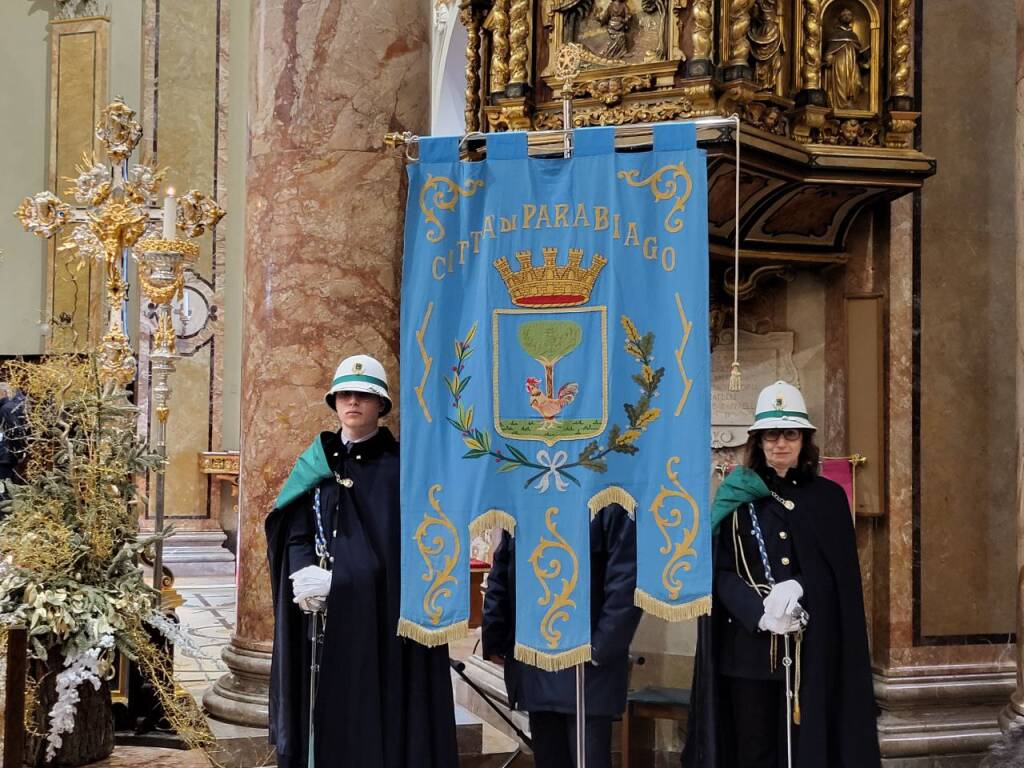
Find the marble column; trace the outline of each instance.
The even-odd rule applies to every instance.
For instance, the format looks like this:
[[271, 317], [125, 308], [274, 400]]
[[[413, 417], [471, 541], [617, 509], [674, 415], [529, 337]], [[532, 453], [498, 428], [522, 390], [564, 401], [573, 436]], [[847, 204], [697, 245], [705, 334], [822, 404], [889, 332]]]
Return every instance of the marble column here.
[[[1024, 644], [1021, 640], [1024, 636], [1024, 351], [1019, 341], [1016, 347], [1017, 497], [1017, 553], [1018, 573], [1016, 633], [1017, 637], [1017, 685], [1008, 705], [1001, 714], [1000, 724], [1005, 731], [1011, 724], [1024, 725]], [[1016, 319], [1018, 340], [1024, 339], [1024, 251], [1024, 143], [1024, 0], [1016, 0], [1017, 19], [1016, 72], [1016, 122], [1015, 161], [1016, 207], [1015, 212], [1016, 234]]]
[[240, 543], [236, 632], [223, 656], [230, 669], [205, 696], [204, 705], [215, 718], [245, 725], [265, 726], [273, 624], [263, 521], [294, 461], [320, 430], [335, 423], [322, 398], [337, 362], [345, 355], [362, 352], [378, 356], [387, 367], [393, 388], [398, 389], [398, 303], [405, 190], [403, 159], [382, 147], [385, 131], [425, 132], [429, 118], [429, 5], [415, 0], [381, 0], [363, 4], [329, 0], [252, 0], [243, 355], [242, 366]]

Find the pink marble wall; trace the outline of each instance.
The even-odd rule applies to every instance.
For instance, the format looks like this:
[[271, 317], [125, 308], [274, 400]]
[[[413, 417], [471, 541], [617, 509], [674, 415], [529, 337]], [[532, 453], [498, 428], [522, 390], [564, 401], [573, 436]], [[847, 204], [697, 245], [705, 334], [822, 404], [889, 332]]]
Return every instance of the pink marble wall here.
[[362, 351], [382, 358], [397, 391], [398, 311], [403, 213], [405, 196], [403, 159], [382, 147], [385, 132], [397, 129], [425, 133], [429, 117], [429, 6], [414, 0], [379, 0], [373, 3], [351, 3], [338, 0], [255, 0], [252, 4], [246, 269], [241, 420], [241, 545], [236, 646], [264, 645], [273, 635], [263, 522], [293, 462], [319, 430], [333, 421], [321, 398], [340, 357]]

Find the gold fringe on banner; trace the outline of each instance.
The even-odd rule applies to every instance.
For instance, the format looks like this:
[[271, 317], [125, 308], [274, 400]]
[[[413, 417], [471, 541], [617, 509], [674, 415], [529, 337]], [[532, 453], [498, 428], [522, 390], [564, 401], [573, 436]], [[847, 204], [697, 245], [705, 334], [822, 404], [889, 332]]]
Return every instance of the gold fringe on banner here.
[[514, 658], [519, 661], [549, 672], [555, 672], [577, 666], [591, 660], [591, 646], [587, 645], [559, 653], [551, 654], [517, 643], [514, 648]]
[[591, 518], [597, 515], [600, 510], [611, 503], [616, 503], [623, 507], [627, 512], [630, 518], [635, 519], [635, 511], [637, 506], [637, 502], [627, 491], [620, 487], [616, 486], [610, 486], [596, 493], [589, 501], [588, 506]]
[[468, 620], [464, 620], [448, 626], [436, 629], [424, 627], [404, 618], [400, 618], [397, 630], [397, 636], [408, 638], [424, 646], [434, 647], [465, 638], [469, 634]]
[[645, 612], [667, 621], [679, 621], [688, 620], [711, 614], [712, 604], [712, 599], [709, 595], [681, 605], [671, 604], [654, 597], [643, 590], [637, 588], [634, 593], [634, 604]]
[[490, 509], [485, 512], [471, 521], [469, 528], [471, 537], [476, 537], [493, 528], [500, 528], [514, 536], [516, 522], [515, 518], [510, 514], [500, 509]]

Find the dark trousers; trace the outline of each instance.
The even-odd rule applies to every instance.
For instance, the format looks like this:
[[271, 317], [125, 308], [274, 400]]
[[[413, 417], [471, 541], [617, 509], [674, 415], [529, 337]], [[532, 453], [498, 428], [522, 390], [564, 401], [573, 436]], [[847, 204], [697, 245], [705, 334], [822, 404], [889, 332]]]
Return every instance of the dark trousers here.
[[[724, 677], [724, 684], [728, 686], [735, 732], [737, 762], [734, 768], [785, 768], [787, 764], [786, 743], [785, 692], [784, 683], [780, 681]], [[793, 728], [793, 758], [796, 765], [798, 727]]]
[[[529, 718], [535, 768], [576, 768], [576, 715], [553, 712], [531, 712]], [[585, 732], [586, 768], [611, 768], [611, 731], [612, 719], [608, 717], [587, 717]]]

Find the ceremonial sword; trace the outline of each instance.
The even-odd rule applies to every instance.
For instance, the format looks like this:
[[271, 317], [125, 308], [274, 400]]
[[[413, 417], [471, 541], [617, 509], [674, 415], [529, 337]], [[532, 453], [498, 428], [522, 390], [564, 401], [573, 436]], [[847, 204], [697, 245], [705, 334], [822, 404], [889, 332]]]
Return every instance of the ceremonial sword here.
[[[791, 675], [792, 658], [790, 652], [789, 633], [783, 635], [783, 659], [786, 701], [786, 724], [787, 764], [788, 768], [793, 768], [792, 750], [793, 702], [793, 695]], [[764, 541], [763, 535], [753, 503], [749, 502], [748, 508], [751, 519], [753, 531], [757, 540], [759, 552], [766, 579], [770, 587], [774, 588], [776, 583], [773, 577]], [[791, 616], [797, 619], [805, 626], [809, 620], [809, 615], [803, 607], [798, 606], [798, 610], [794, 610]]]
[[[318, 656], [318, 645], [322, 642], [321, 623], [326, 631], [326, 605], [319, 600], [313, 603], [311, 650], [308, 722], [308, 743], [307, 768], [315, 768], [315, 753], [314, 749], [315, 739], [314, 713], [319, 671]], [[314, 495], [314, 506], [315, 528], [314, 535], [316, 555], [319, 559], [319, 567], [326, 569], [331, 560], [322, 523], [320, 499], [320, 489], [316, 488]]]

